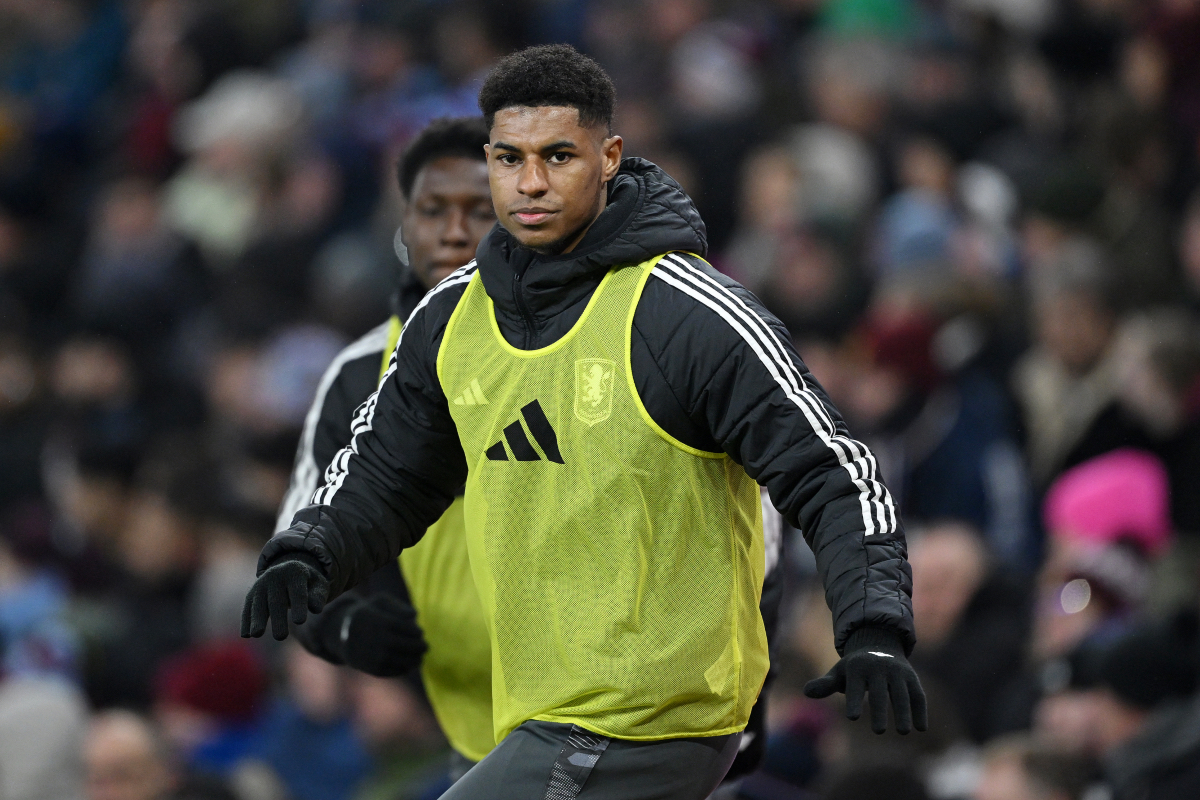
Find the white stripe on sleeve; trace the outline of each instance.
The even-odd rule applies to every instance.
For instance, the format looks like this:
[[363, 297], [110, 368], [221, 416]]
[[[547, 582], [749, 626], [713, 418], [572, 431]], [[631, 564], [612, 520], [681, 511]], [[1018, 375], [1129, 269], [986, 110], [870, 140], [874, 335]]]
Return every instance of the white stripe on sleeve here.
[[895, 528], [897, 523], [894, 505], [888, 491], [878, 479], [875, 458], [864, 445], [838, 433], [825, 406], [803, 379], [802, 375], [770, 328], [755, 311], [733, 292], [679, 256], [671, 254], [660, 261], [653, 274], [714, 311], [742, 337], [789, 399], [799, 408], [818, 437], [836, 456], [840, 465], [846, 469], [859, 493], [865, 536]]
[[347, 363], [372, 354], [381, 354], [387, 345], [389, 322], [384, 322], [343, 349], [330, 364], [319, 382], [314, 400], [306, 415], [301, 436], [297, 462], [293, 470], [288, 489], [280, 506], [276, 523], [276, 532], [284, 530], [289, 526], [296, 512], [307, 505], [317, 487], [320, 471], [316, 462], [314, 450], [316, 432], [328, 392]]

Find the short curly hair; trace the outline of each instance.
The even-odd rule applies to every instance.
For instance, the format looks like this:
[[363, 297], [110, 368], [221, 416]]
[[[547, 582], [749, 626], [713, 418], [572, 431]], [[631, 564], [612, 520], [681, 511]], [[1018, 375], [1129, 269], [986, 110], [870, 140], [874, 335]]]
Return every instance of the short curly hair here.
[[565, 43], [529, 47], [511, 54], [500, 61], [487, 76], [479, 92], [478, 102], [490, 131], [497, 111], [516, 106], [540, 107], [545, 106], [568, 106], [577, 108], [581, 125], [589, 127], [599, 125], [610, 129], [615, 105], [615, 88], [610, 78], [597, 62]]
[[411, 192], [420, 171], [431, 161], [444, 157], [461, 157], [486, 161], [485, 147], [489, 142], [489, 128], [482, 117], [436, 118], [411, 141], [402, 154], [397, 165], [397, 177], [402, 194], [406, 200], [411, 199]]

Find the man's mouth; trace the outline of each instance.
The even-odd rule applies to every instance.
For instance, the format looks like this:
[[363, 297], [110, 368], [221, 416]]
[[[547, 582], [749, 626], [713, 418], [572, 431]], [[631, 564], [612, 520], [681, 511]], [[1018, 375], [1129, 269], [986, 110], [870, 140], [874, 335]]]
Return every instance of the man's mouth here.
[[513, 212], [513, 216], [523, 225], [532, 226], [537, 225], [545, 221], [556, 212], [544, 209], [536, 208], [524, 209]]

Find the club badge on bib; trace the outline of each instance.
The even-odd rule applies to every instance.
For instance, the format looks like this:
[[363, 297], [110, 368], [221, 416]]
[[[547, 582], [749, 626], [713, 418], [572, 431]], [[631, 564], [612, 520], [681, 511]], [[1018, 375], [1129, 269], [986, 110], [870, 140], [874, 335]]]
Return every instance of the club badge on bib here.
[[575, 362], [575, 388], [574, 411], [576, 417], [589, 426], [593, 426], [609, 418], [612, 412], [613, 384], [617, 365], [613, 361], [605, 359], [583, 359]]

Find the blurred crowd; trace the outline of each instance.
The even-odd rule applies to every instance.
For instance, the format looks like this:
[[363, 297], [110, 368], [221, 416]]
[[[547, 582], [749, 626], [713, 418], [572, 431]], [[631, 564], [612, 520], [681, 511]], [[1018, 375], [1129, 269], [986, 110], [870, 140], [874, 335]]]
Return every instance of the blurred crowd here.
[[411, 800], [438, 797], [448, 755], [418, 681], [366, 677], [318, 660], [294, 646], [237, 639], [241, 602], [287, 483], [299, 430], [321, 374], [341, 347], [388, 316], [387, 298], [398, 281], [396, 154], [435, 117], [476, 113], [477, 85], [499, 55], [528, 44], [566, 40], [597, 58], [615, 79], [625, 153], [655, 160], [693, 195], [707, 222], [712, 263], [750, 287], [792, 331], [799, 351], [858, 437], [871, 446], [907, 523], [919, 644], [912, 657], [930, 696], [930, 733], [877, 737], [799, 690], [838, 658], [812, 559], [798, 531], [788, 539], [789, 598], [775, 655], [767, 760], [737, 796], [783, 799], [1165, 800], [1200, 797], [1200, 0], [0, 0], [0, 798], [7, 800]]

